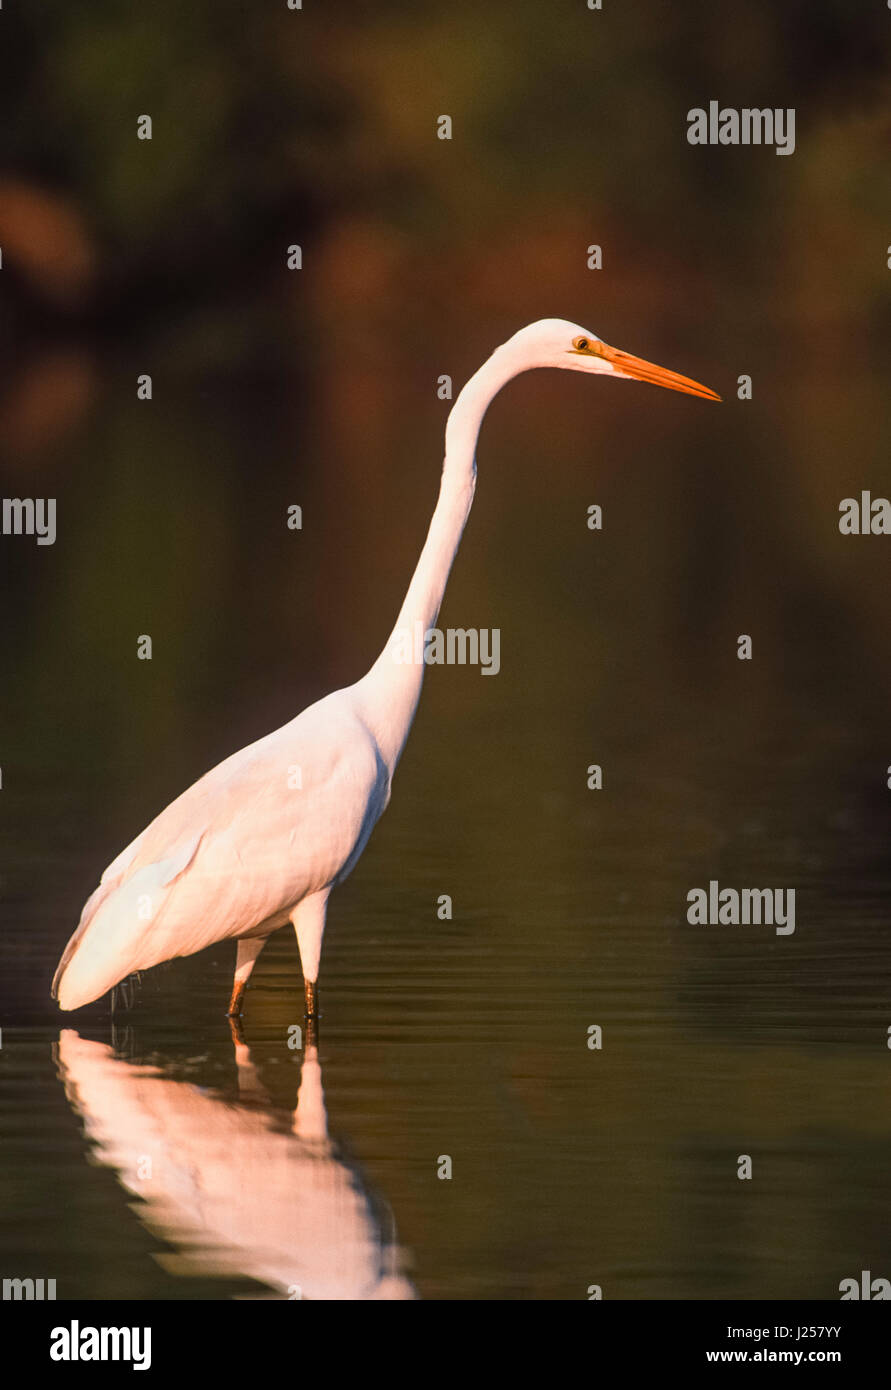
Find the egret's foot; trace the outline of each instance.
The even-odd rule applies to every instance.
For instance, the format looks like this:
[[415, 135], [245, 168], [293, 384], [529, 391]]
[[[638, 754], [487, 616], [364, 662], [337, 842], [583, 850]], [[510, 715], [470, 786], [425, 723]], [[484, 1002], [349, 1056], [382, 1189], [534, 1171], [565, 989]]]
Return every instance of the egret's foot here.
[[318, 992], [316, 982], [305, 981], [305, 1012], [307, 1020], [317, 1018], [318, 1014]]

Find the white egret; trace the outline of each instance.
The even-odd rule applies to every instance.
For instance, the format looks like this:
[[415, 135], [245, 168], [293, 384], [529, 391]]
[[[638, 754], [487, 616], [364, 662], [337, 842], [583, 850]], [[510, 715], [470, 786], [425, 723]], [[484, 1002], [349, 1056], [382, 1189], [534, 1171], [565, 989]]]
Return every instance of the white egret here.
[[369, 672], [354, 685], [330, 694], [275, 731], [224, 760], [173, 801], [106, 869], [60, 959], [52, 991], [64, 1011], [97, 999], [127, 975], [230, 938], [238, 942], [230, 1015], [239, 1014], [247, 981], [269, 935], [290, 920], [296, 931], [304, 978], [307, 1015], [316, 1015], [316, 986], [329, 895], [354, 867], [389, 800], [392, 778], [413, 721], [424, 677], [424, 661], [405, 659], [405, 634], [433, 627], [471, 506], [476, 482], [476, 444], [483, 416], [496, 393], [515, 376], [530, 369], [551, 367], [648, 382], [715, 401], [721, 398], [703, 385], [609, 346], [593, 333], [565, 320], [547, 319], [526, 326], [498, 348], [461, 390], [448, 417], [440, 492], [423, 549], [390, 639]]

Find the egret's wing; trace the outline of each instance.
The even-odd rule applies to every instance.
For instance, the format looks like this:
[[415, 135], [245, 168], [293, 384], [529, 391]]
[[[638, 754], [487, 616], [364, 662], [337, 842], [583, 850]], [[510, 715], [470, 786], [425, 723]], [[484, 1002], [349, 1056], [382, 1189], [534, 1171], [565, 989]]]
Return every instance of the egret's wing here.
[[344, 700], [330, 696], [290, 723], [221, 763], [170, 804], [110, 866], [85, 908], [78, 928], [67, 947], [54, 983], [62, 1008], [75, 1008], [99, 996], [124, 976], [174, 957], [193, 953], [218, 940], [245, 935], [264, 922], [278, 926], [298, 900], [334, 882], [360, 850], [387, 800], [388, 780], [373, 739]]
[[[78, 926], [67, 944], [56, 970], [52, 985], [53, 996], [57, 997], [61, 978], [80, 944], [86, 931], [104, 903], [121, 889], [121, 877], [109, 878], [107, 870], [99, 886], [88, 899], [82, 911]], [[150, 876], [159, 887], [166, 887], [186, 868], [194, 857], [204, 831], [200, 831], [172, 854], [151, 867], [155, 872]], [[131, 886], [135, 886], [137, 892], [148, 875], [134, 875]]]
[[100, 878], [100, 886], [108, 884], [112, 886], [122, 878], [138, 854], [141, 845], [151, 826], [138, 835], [107, 867]]

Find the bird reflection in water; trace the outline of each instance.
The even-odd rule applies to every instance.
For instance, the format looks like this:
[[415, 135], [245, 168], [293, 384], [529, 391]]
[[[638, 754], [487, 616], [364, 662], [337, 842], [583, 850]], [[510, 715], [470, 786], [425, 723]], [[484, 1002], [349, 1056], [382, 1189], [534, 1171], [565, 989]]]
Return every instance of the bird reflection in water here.
[[68, 1100], [83, 1119], [86, 1132], [100, 1161], [115, 1169], [123, 1187], [143, 1200], [137, 1211], [145, 1226], [179, 1249], [181, 1272], [247, 1276], [271, 1287], [280, 1297], [316, 1300], [394, 1300], [415, 1298], [414, 1288], [401, 1272], [402, 1257], [391, 1225], [329, 1138], [317, 1045], [308, 1037], [290, 1132], [279, 1128], [241, 1032], [233, 1027], [240, 1100], [235, 1105], [184, 1081], [168, 1079], [158, 1067], [121, 1060], [110, 1046], [81, 1038], [75, 1030], [62, 1031], [56, 1053]]

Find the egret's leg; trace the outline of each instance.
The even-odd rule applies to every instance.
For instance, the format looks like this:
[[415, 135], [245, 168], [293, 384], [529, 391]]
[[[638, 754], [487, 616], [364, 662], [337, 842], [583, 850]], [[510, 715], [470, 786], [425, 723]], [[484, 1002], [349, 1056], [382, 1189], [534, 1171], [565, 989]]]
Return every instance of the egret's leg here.
[[229, 1017], [235, 1017], [242, 1013], [242, 1003], [247, 983], [259, 955], [269, 937], [240, 938], [237, 945], [237, 956], [232, 995], [227, 1013]]
[[236, 1062], [237, 1060], [237, 1052], [240, 1047], [245, 1047], [246, 1043], [241, 1016], [230, 1013], [227, 1016], [233, 1045], [236, 1050]]
[[322, 941], [325, 925], [327, 902], [330, 890], [326, 889], [302, 900], [291, 912], [291, 920], [295, 928], [303, 973], [305, 989], [305, 1010], [307, 1018], [315, 1018], [318, 1013], [318, 990], [317, 985]]

